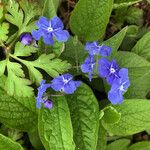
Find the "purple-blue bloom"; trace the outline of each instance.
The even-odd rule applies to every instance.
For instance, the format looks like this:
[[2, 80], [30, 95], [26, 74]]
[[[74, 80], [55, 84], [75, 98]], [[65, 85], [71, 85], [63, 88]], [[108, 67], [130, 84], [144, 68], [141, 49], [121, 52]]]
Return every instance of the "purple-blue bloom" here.
[[25, 45], [30, 45], [32, 43], [33, 39], [30, 33], [24, 33], [19, 37], [21, 38], [19, 38], [22, 44]]
[[126, 91], [130, 85], [130, 83], [128, 75], [128, 69], [124, 68], [122, 68], [121, 70], [120, 68], [119, 75], [120, 78], [113, 82], [112, 87], [111, 85], [111, 89], [108, 93], [108, 98], [113, 105], [114, 103], [114, 105], [118, 103], [118, 104], [122, 103], [123, 99], [124, 99], [123, 96], [123, 95]]
[[66, 94], [70, 94], [74, 93], [77, 88], [78, 87], [82, 84], [81, 83], [80, 81], [75, 81], [74, 82], [73, 77], [72, 75], [67, 73], [68, 74], [64, 74], [56, 77], [50, 82], [52, 82], [51, 84], [51, 88], [56, 91], [60, 91], [66, 93]]
[[45, 108], [51, 109], [53, 106], [53, 102], [50, 100], [45, 100], [44, 103]]
[[81, 65], [81, 69], [83, 73], [88, 73], [89, 80], [91, 81], [92, 79], [92, 73], [96, 63], [95, 64], [94, 57], [93, 55], [89, 55], [85, 60], [83, 64]]
[[50, 20], [49, 20], [45, 17], [44, 16], [40, 17], [40, 18], [36, 24], [36, 25], [38, 28], [38, 30], [36, 30], [32, 31], [32, 35], [35, 40], [39, 40], [42, 36], [43, 37], [44, 43], [49, 45], [53, 45], [54, 43], [54, 37], [57, 41], [62, 42], [66, 42], [68, 40], [69, 36], [70, 36], [68, 31], [67, 30], [63, 30], [64, 28], [64, 27], [63, 23], [59, 17], [54, 17]]
[[115, 60], [109, 61], [109, 60], [105, 58], [101, 58], [99, 61], [99, 67], [98, 69], [100, 76], [106, 78], [107, 82], [111, 85], [113, 82], [114, 81], [119, 78], [119, 67]]
[[101, 56], [105, 57], [106, 56], [110, 56], [112, 49], [112, 48], [105, 45], [103, 45], [99, 46], [98, 43], [99, 42], [87, 42], [85, 46], [85, 50], [88, 50], [89, 54], [92, 55], [96, 55], [101, 54]]
[[42, 103], [43, 103], [48, 100], [46, 98], [46, 101], [43, 97], [43, 94], [46, 92], [47, 88], [51, 87], [50, 84], [46, 84], [46, 82], [44, 79], [43, 82], [42, 80], [38, 89], [38, 94], [36, 98], [37, 102], [36, 100], [36, 107], [40, 109]]

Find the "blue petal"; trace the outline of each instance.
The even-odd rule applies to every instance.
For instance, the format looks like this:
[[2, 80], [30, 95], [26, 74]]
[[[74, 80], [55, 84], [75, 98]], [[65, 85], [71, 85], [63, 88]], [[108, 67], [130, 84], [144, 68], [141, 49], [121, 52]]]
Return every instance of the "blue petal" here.
[[119, 75], [122, 81], [124, 81], [128, 80], [128, 69], [124, 68], [122, 68], [121, 70], [120, 68]]
[[74, 81], [71, 81], [64, 86], [64, 91], [66, 94], [70, 94], [75, 93], [73, 92], [77, 89], [76, 88]]
[[76, 87], [79, 87], [80, 86], [82, 82], [80, 81], [74, 81]]
[[87, 73], [91, 71], [91, 66], [90, 68], [89, 64], [82, 64], [81, 67], [81, 69], [83, 73]]
[[50, 82], [52, 82], [51, 87], [53, 90], [57, 91], [61, 91], [62, 87], [63, 89], [64, 84], [62, 76], [59, 76], [55, 78]]
[[63, 79], [69, 80], [73, 78], [73, 76], [71, 74], [67, 73], [65, 74], [64, 74], [61, 76], [65, 78]]
[[49, 25], [49, 20], [45, 17], [44, 16], [40, 17], [40, 18], [36, 24], [37, 27], [40, 28], [48, 28], [50, 24]]
[[35, 40], [39, 40], [42, 35], [42, 32], [38, 30], [33, 30], [32, 32], [32, 36]]
[[113, 48], [103, 45], [100, 47], [100, 52], [101, 56], [105, 57], [110, 56], [112, 49]]
[[123, 97], [122, 92], [121, 94], [118, 90], [116, 91], [112, 90], [108, 92], [108, 98], [110, 102], [114, 105], [119, 104], [121, 104], [123, 100]]
[[49, 45], [53, 45], [54, 43], [52, 36], [52, 34], [47, 35], [49, 36], [43, 36], [43, 40], [45, 44]]
[[58, 30], [54, 32], [53, 33], [53, 34], [58, 41], [61, 42], [66, 42], [70, 36], [68, 31], [66, 30]]
[[97, 42], [87, 42], [85, 46], [85, 50], [88, 50], [90, 55], [94, 55], [99, 53], [99, 47]]
[[63, 29], [64, 27], [63, 23], [59, 17], [54, 17], [50, 20], [51, 24], [51, 27], [54, 29], [59, 29], [57, 28]]

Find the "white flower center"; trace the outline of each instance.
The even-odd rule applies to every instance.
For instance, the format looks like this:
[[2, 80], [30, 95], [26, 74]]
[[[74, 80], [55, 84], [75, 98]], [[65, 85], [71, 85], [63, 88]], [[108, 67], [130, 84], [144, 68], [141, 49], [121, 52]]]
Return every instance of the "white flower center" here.
[[110, 68], [110, 71], [111, 73], [115, 73], [116, 71], [114, 68]]
[[52, 27], [48, 27], [48, 31], [51, 32], [53, 31], [53, 28]]
[[125, 91], [124, 88], [124, 86], [122, 84], [120, 87], [120, 91]]

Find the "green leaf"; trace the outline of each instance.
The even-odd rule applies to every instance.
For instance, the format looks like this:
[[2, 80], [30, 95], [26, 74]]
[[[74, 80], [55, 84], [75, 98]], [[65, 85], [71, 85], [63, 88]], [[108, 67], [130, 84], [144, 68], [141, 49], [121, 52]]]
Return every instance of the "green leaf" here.
[[26, 46], [21, 43], [22, 42], [17, 42], [15, 46], [15, 50], [13, 55], [16, 56], [29, 56], [33, 53], [36, 53], [38, 50], [38, 48], [31, 46]]
[[14, 150], [23, 150], [23, 149], [19, 143], [13, 141], [9, 138], [5, 137], [4, 135], [0, 134], [0, 149], [3, 150], [11, 150], [9, 149]]
[[[43, 11], [43, 15], [49, 18], [51, 18], [57, 15], [57, 10], [59, 6], [60, 2], [60, 0], [44, 0], [44, 6]], [[43, 0], [42, 0], [42, 4], [43, 2]]]
[[106, 150], [117, 150], [119, 147], [119, 150], [128, 150], [128, 147], [130, 143], [130, 140], [128, 139], [120, 139], [118, 140], [117, 140], [113, 142], [107, 146]]
[[35, 110], [35, 100], [32, 98], [13, 97], [8, 95], [7, 94], [5, 91], [0, 88], [0, 122], [8, 126], [8, 127], [18, 129], [24, 131], [33, 131], [37, 124], [37, 116]]
[[2, 60], [4, 61], [0, 61], [0, 65], [1, 67], [0, 71], [0, 75], [1, 77], [4, 73], [7, 62], [6, 60]]
[[21, 27], [23, 23], [23, 19], [24, 15], [23, 17], [23, 11], [19, 8], [19, 4], [13, 0], [12, 0], [10, 1], [9, 2], [9, 3], [6, 8], [8, 12], [9, 13], [5, 14], [5, 16], [6, 20], [15, 25], [19, 28], [21, 28]]
[[126, 27], [121, 30], [121, 31], [116, 34], [111, 38], [106, 41], [104, 41], [104, 44], [111, 47], [112, 48], [112, 52], [111, 57], [113, 57], [116, 53], [118, 49], [122, 43], [122, 42], [125, 37], [128, 27]]
[[120, 52], [119, 51], [115, 57], [116, 58], [118, 63], [120, 67], [124, 67], [129, 69], [129, 77], [131, 84], [127, 92], [126, 93], [126, 97], [131, 98], [145, 98], [147, 94], [150, 90], [150, 62], [149, 62], [143, 58], [131, 52], [127, 52], [121, 51]]
[[6, 41], [8, 37], [7, 35], [9, 31], [8, 32], [9, 27], [9, 24], [7, 23], [4, 23], [0, 24], [0, 40], [2, 41]]
[[21, 70], [22, 66], [20, 64], [8, 61], [7, 64], [7, 68], [8, 74], [5, 84], [5, 89], [10, 96], [14, 95], [22, 97], [30, 97], [34, 95], [33, 90], [32, 88], [27, 85], [29, 85], [32, 83], [27, 79], [24, 78], [25, 75], [24, 74], [22, 68]]
[[[0, 8], [0, 19], [4, 18], [3, 17], [3, 8], [4, 10], [3, 5], [1, 5]], [[3, 2], [2, 1], [2, 3], [3, 3]]]
[[129, 100], [124, 100], [124, 101], [121, 105], [117, 105], [113, 107], [117, 110], [117, 111], [121, 113], [121, 118], [119, 122], [114, 124], [108, 124], [104, 122], [102, 122], [103, 125], [106, 130], [110, 133], [116, 135], [124, 136], [127, 135], [131, 135], [145, 130], [149, 128], [150, 124], [150, 101], [142, 99], [127, 99]]
[[103, 118], [102, 116], [102, 121], [103, 121], [108, 124], [113, 124], [119, 122], [120, 118], [121, 118], [121, 114], [113, 107], [112, 106], [108, 106], [106, 107], [102, 110], [104, 113]]
[[73, 131], [71, 123], [70, 115], [68, 105], [66, 100], [64, 97], [60, 97], [58, 98], [54, 98], [53, 101], [53, 107], [51, 110], [43, 108], [40, 109], [39, 117], [38, 122], [38, 126], [40, 137], [44, 146], [46, 150], [59, 150], [57, 149], [64, 150], [73, 150], [75, 149], [73, 141]]
[[140, 56], [144, 57], [145, 58], [150, 61], [150, 41], [149, 43], [150, 37], [150, 32], [149, 32], [143, 36], [136, 44], [133, 48], [132, 51], [133, 52], [139, 55]]
[[103, 126], [102, 125], [100, 120], [99, 125], [99, 127], [98, 138], [96, 150], [106, 150], [107, 140], [107, 133]]
[[95, 97], [91, 89], [86, 85], [82, 83], [82, 84], [74, 94], [66, 96], [67, 98], [70, 110], [74, 133], [74, 140], [76, 147], [76, 149], [87, 150], [95, 150], [96, 148], [98, 136], [99, 122], [99, 111], [97, 99]]
[[130, 146], [128, 150], [149, 150], [150, 148], [150, 142], [146, 141], [142, 141], [144, 142], [139, 142], [134, 144]]
[[61, 54], [61, 52], [62, 54], [65, 48], [65, 43], [61, 42], [55, 41], [55, 43], [53, 47], [52, 46], [53, 51], [56, 55], [58, 58]]
[[107, 24], [108, 24], [110, 15], [112, 10], [113, 4], [113, 0], [79, 0], [75, 7], [75, 8], [72, 13], [70, 20], [70, 25], [72, 32], [78, 36], [80, 38], [86, 41], [94, 41], [99, 39], [102, 38], [105, 32]]

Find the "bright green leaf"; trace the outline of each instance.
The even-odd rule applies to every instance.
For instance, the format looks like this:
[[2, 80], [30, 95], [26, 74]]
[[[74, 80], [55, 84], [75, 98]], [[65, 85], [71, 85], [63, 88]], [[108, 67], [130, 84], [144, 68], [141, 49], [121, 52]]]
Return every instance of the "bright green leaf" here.
[[124, 101], [121, 105], [117, 105], [113, 107], [117, 110], [117, 111], [121, 113], [121, 118], [119, 122], [114, 124], [108, 124], [104, 122], [102, 122], [103, 125], [108, 132], [115, 135], [125, 136], [126, 135], [131, 135], [145, 130], [149, 128], [150, 124], [150, 101], [142, 99], [127, 99], [129, 100], [124, 100]]
[[9, 138], [4, 136], [5, 135], [0, 134], [0, 149], [3, 150], [23, 150], [23, 149], [19, 143], [13, 141]]
[[102, 116], [102, 121], [105, 121], [103, 122], [110, 124], [108, 123], [113, 124], [119, 122], [120, 118], [121, 118], [121, 114], [118, 112], [117, 111], [114, 107], [110, 106], [107, 107], [106, 107], [102, 110], [104, 113], [103, 118]]
[[97, 99], [95, 97], [91, 89], [86, 85], [82, 83], [82, 84], [74, 94], [66, 96], [67, 98], [70, 110], [74, 133], [74, 140], [76, 147], [76, 149], [87, 150], [95, 150], [96, 148], [98, 136], [99, 122], [99, 111]]
[[113, 4], [113, 0], [79, 0], [75, 7], [75, 8], [72, 13], [70, 20], [70, 26], [73, 33], [74, 33], [80, 38], [86, 41], [94, 41], [99, 39], [102, 38], [105, 32], [106, 27], [109, 21], [109, 19], [112, 9]]
[[128, 150], [150, 150], [150, 142], [146, 141], [142, 141], [144, 142], [139, 142], [134, 144], [130, 146]]
[[7, 35], [9, 31], [8, 32], [9, 27], [9, 24], [7, 23], [4, 23], [0, 24], [0, 40], [2, 41], [6, 41], [8, 37]]
[[73, 131], [71, 123], [70, 115], [69, 110], [66, 99], [63, 97], [59, 97], [57, 98], [53, 98], [53, 104], [54, 102], [53, 108], [49, 110], [50, 109], [41, 108], [40, 111], [39, 115], [38, 124], [39, 134], [43, 144], [45, 146], [46, 150], [73, 150], [75, 149], [73, 141]]
[[142, 57], [139, 56], [134, 53], [130, 52], [128, 52], [120, 51], [120, 53], [119, 51], [115, 57], [116, 58], [118, 63], [121, 66], [119, 67], [124, 67], [129, 69], [129, 77], [131, 84], [126, 94], [126, 97], [131, 98], [145, 98], [147, 94], [150, 90], [150, 62], [149, 62]]
[[136, 44], [133, 48], [132, 51], [133, 52], [139, 55], [140, 56], [144, 57], [145, 58], [150, 61], [150, 41], [149, 43], [150, 39], [150, 32], [149, 32], [143, 36]]
[[0, 75], [1, 77], [4, 73], [6, 67], [7, 61], [5, 60], [1, 61], [0, 62], [0, 68], [1, 66], [0, 71]]
[[111, 143], [107, 146], [106, 150], [118, 150], [116, 149], [123, 150], [128, 150], [128, 147], [130, 143], [130, 140], [128, 139], [120, 139], [118, 140], [117, 140]]

